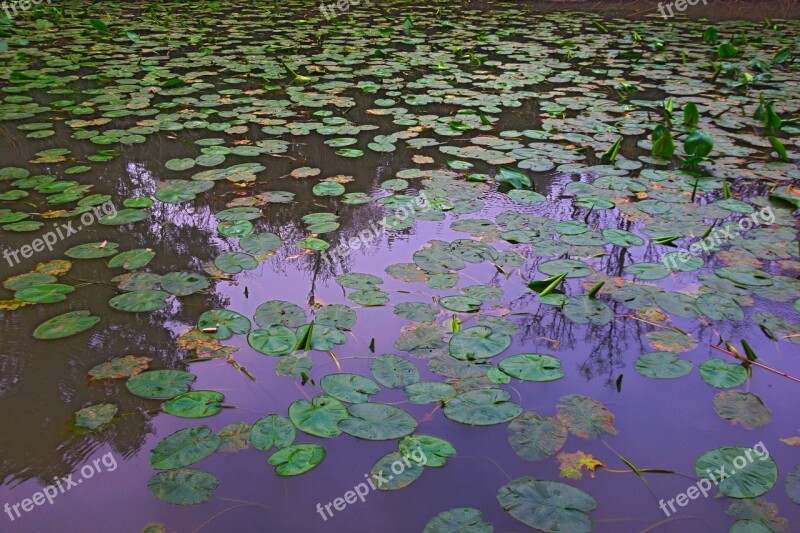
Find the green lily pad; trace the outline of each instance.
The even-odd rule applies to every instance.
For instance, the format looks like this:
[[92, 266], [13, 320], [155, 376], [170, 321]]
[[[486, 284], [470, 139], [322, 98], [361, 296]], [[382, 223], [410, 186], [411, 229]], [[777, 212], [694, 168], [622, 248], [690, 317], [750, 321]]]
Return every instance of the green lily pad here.
[[135, 249], [120, 253], [109, 260], [108, 264], [109, 268], [123, 268], [127, 270], [131, 270], [147, 266], [156, 255], [154, 251], [148, 248], [143, 248], [141, 249]]
[[273, 325], [266, 329], [257, 329], [250, 332], [248, 336], [248, 342], [251, 347], [260, 353], [271, 356], [282, 356], [291, 353], [297, 345], [297, 338], [294, 332], [290, 329], [281, 325]]
[[508, 442], [519, 456], [528, 461], [539, 461], [552, 456], [559, 452], [567, 440], [568, 433], [567, 428], [560, 423], [555, 417], [540, 417], [537, 413], [527, 412], [514, 419], [508, 426]]
[[[778, 469], [774, 459], [765, 455], [760, 455], [747, 448], [735, 446], [726, 446], [706, 451], [695, 461], [695, 472], [698, 477], [708, 479], [718, 484], [720, 491], [727, 496], [734, 498], [752, 498], [760, 496], [772, 489], [778, 479]], [[753, 461], [748, 460], [746, 452], [750, 452]]]
[[354, 403], [361, 403], [369, 401], [369, 396], [380, 393], [380, 387], [370, 379], [354, 374], [340, 373], [342, 374], [331, 374], [324, 377], [320, 382], [321, 388], [329, 395], [343, 402]]
[[91, 315], [90, 311], [83, 310], [66, 313], [59, 315], [44, 322], [35, 329], [33, 334], [34, 338], [42, 340], [49, 340], [65, 338], [82, 332], [87, 330], [100, 321], [100, 317]]
[[79, 245], [71, 248], [65, 252], [65, 256], [75, 259], [92, 259], [108, 257], [116, 255], [119, 244], [110, 242], [104, 241], [102, 242], [98, 242]]
[[570, 433], [585, 439], [595, 439], [599, 434], [616, 435], [617, 431], [614, 425], [614, 416], [603, 404], [583, 395], [574, 394], [560, 398], [557, 407], [557, 420], [568, 429]]
[[118, 410], [117, 406], [113, 404], [100, 404], [87, 407], [80, 410], [75, 413], [75, 427], [89, 431], [94, 431], [110, 423], [113, 418], [116, 414]]
[[344, 432], [355, 437], [367, 440], [393, 440], [411, 434], [416, 430], [417, 424], [416, 420], [404, 410], [390, 405], [377, 403], [361, 403], [352, 405], [348, 409], [350, 417], [339, 422], [338, 427]]
[[679, 355], [671, 352], [655, 352], [643, 355], [636, 360], [635, 367], [636, 371], [642, 376], [659, 379], [672, 379], [681, 377], [687, 375], [693, 369], [693, 363], [686, 359], [681, 359]]
[[348, 409], [338, 400], [328, 395], [322, 395], [313, 398], [311, 402], [304, 400], [298, 400], [289, 405], [289, 418], [296, 427], [307, 434], [323, 438], [331, 438], [341, 434], [338, 424], [349, 417]]
[[478, 510], [473, 508], [453, 508], [439, 514], [430, 520], [426, 525], [423, 533], [454, 533], [458, 532], [471, 533], [493, 533], [493, 526], [483, 521], [482, 513]]
[[732, 388], [740, 386], [747, 380], [748, 374], [746, 369], [740, 364], [728, 363], [725, 359], [715, 358], [707, 361], [700, 365], [699, 369], [702, 379], [708, 384], [716, 388]]
[[424, 466], [431, 467], [444, 467], [447, 463], [448, 459], [456, 455], [456, 450], [450, 443], [440, 438], [434, 436], [419, 434], [414, 434], [401, 438], [398, 444], [399, 451], [406, 457]]
[[133, 376], [126, 382], [126, 386], [131, 393], [144, 398], [165, 400], [173, 398], [181, 394], [188, 392], [190, 384], [196, 380], [196, 376], [188, 372], [179, 370], [153, 370]]
[[522, 411], [522, 407], [510, 401], [511, 395], [507, 391], [499, 389], [479, 389], [471, 391], [464, 392], [447, 401], [444, 408], [444, 413], [446, 417], [457, 422], [470, 425], [493, 425], [509, 421], [518, 416]]
[[596, 501], [584, 491], [560, 482], [537, 480], [527, 476], [518, 479], [500, 488], [497, 495], [497, 500], [504, 509], [516, 519], [532, 528], [542, 531], [554, 533], [562, 532], [585, 533], [594, 529], [594, 521], [587, 513], [595, 509], [597, 505]]
[[253, 425], [251, 431], [251, 441], [256, 449], [260, 451], [268, 451], [274, 447], [280, 449], [290, 446], [294, 441], [296, 437], [296, 429], [289, 419], [276, 414], [272, 414], [256, 421]]
[[92, 380], [104, 380], [128, 378], [139, 374], [148, 368], [149, 362], [153, 359], [146, 357], [142, 357], [131, 355], [119, 358], [115, 358], [95, 366], [87, 373]]
[[216, 391], [203, 390], [184, 393], [177, 396], [163, 404], [164, 411], [175, 416], [186, 418], [200, 418], [212, 416], [220, 412], [222, 408], [221, 402], [224, 401], [224, 395]]
[[19, 300], [29, 302], [42, 304], [45, 303], [53, 303], [66, 300], [66, 295], [71, 293], [75, 290], [72, 286], [61, 284], [44, 284], [27, 287], [15, 293], [14, 297]]
[[375, 480], [375, 485], [378, 490], [396, 490], [407, 486], [419, 478], [425, 467], [416, 461], [412, 461], [406, 458], [399, 452], [395, 451], [388, 454], [380, 459], [372, 468], [370, 472], [371, 478]]
[[282, 325], [288, 328], [297, 328], [306, 324], [307, 318], [305, 311], [295, 304], [289, 302], [277, 300], [271, 300], [259, 305], [254, 315], [254, 320], [259, 327], [266, 329], [274, 325]]
[[245, 334], [249, 333], [251, 326], [250, 320], [246, 317], [238, 313], [227, 310], [215, 309], [203, 313], [199, 318], [197, 324], [197, 329], [221, 340], [225, 340], [229, 339], [235, 334]]
[[452, 357], [461, 360], [472, 360], [489, 359], [501, 353], [511, 345], [511, 337], [503, 333], [495, 332], [490, 328], [485, 326], [476, 326], [461, 331], [457, 333], [450, 339], [449, 346], [449, 352]]
[[160, 500], [176, 505], [196, 505], [208, 501], [219, 483], [216, 477], [206, 472], [192, 469], [176, 469], [157, 474], [148, 481], [148, 489]]
[[319, 465], [322, 462], [326, 455], [325, 449], [321, 446], [316, 444], [294, 444], [278, 450], [269, 457], [268, 463], [276, 467], [276, 473], [280, 476], [290, 476], [299, 475], [308, 471]]
[[543, 382], [556, 380], [563, 377], [564, 373], [561, 367], [561, 361], [553, 356], [542, 354], [527, 353], [509, 356], [503, 359], [498, 363], [498, 368], [504, 373], [510, 376], [526, 381], [534, 381]]
[[404, 388], [404, 392], [409, 395], [409, 402], [417, 404], [440, 403], [456, 396], [457, 392], [455, 388], [450, 384], [437, 382], [420, 382], [410, 384]]
[[219, 448], [221, 441], [220, 437], [213, 433], [209, 427], [203, 426], [197, 426], [180, 430], [168, 436], [158, 443], [151, 452], [149, 460], [150, 466], [158, 470], [165, 470], [187, 466], [195, 463], [211, 455]]
[[415, 365], [406, 358], [392, 354], [386, 354], [378, 357], [373, 360], [370, 367], [373, 377], [382, 385], [389, 388], [401, 388], [418, 382], [420, 377], [419, 371]]
[[749, 392], [731, 391], [719, 392], [714, 398], [713, 402], [715, 410], [718, 416], [735, 424], [739, 423], [746, 429], [753, 429], [767, 424], [772, 418], [772, 413], [766, 406], [758, 395]]
[[109, 305], [113, 308], [120, 311], [136, 313], [141, 312], [148, 312], [163, 309], [166, 305], [166, 299], [170, 297], [170, 294], [164, 291], [150, 290], [142, 290], [129, 292], [116, 296], [109, 301]]

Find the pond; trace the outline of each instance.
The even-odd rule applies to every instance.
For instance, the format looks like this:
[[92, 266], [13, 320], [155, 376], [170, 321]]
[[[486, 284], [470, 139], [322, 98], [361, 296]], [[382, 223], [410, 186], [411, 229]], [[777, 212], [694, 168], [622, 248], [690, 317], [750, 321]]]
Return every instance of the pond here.
[[0, 253], [2, 260], [0, 390], [1, 531], [471, 531], [792, 531], [800, 527], [800, 279], [797, 210], [800, 206], [798, 21], [765, 10], [718, 21], [663, 16], [649, 3], [605, 13], [520, 3], [266, 3], [239, 1], [15, 6], [0, 23]]

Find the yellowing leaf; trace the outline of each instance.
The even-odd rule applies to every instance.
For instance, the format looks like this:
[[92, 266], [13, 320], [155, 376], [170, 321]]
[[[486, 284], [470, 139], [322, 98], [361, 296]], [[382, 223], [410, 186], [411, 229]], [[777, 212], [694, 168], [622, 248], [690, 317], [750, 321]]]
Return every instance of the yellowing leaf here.
[[561, 477], [569, 479], [581, 479], [583, 474], [583, 468], [594, 478], [595, 470], [599, 467], [605, 467], [603, 463], [590, 454], [585, 454], [580, 451], [573, 453], [562, 452], [557, 457], [560, 464], [560, 473]]

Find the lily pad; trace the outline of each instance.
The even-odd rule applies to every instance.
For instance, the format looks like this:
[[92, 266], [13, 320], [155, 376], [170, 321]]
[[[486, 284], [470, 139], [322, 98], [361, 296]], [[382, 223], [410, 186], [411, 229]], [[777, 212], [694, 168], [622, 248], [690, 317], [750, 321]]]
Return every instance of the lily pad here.
[[306, 400], [298, 400], [289, 405], [289, 418], [296, 427], [302, 431], [311, 435], [323, 438], [332, 438], [342, 433], [337, 424], [349, 417], [348, 409], [338, 400], [330, 396], [322, 395], [313, 398], [310, 402]]
[[176, 505], [196, 505], [208, 501], [219, 483], [216, 477], [209, 473], [192, 469], [176, 469], [157, 474], [148, 481], [148, 489], [160, 500]]
[[416, 430], [417, 424], [416, 420], [404, 410], [390, 405], [377, 403], [361, 403], [352, 405], [348, 409], [350, 417], [339, 422], [338, 427], [344, 432], [355, 437], [367, 440], [391, 440], [411, 434]]
[[163, 400], [173, 398], [181, 394], [188, 392], [190, 384], [195, 381], [196, 376], [188, 372], [179, 370], [152, 370], [154, 371], [145, 372], [131, 377], [126, 383], [128, 390], [135, 395], [146, 398]]
[[[760, 496], [772, 489], [778, 479], [778, 470], [775, 461], [770, 457], [758, 454], [747, 448], [735, 446], [726, 446], [706, 451], [695, 461], [695, 472], [698, 477], [708, 479], [718, 484], [720, 491], [727, 496], [734, 498], [752, 498]], [[747, 451], [752, 459], [748, 460]]]
[[219, 448], [221, 441], [220, 437], [213, 433], [209, 427], [203, 426], [197, 426], [180, 430], [170, 435], [157, 444], [151, 452], [149, 460], [150, 466], [158, 470], [165, 470], [187, 466], [195, 463], [211, 455]]
[[595, 509], [598, 504], [590, 495], [579, 489], [560, 482], [537, 480], [526, 476], [500, 488], [497, 495], [497, 499], [501, 506], [517, 520], [537, 530], [554, 533], [564, 532], [577, 533], [585, 533], [594, 529], [594, 522], [587, 513]]
[[164, 411], [175, 416], [186, 418], [200, 418], [212, 416], [220, 412], [222, 408], [221, 402], [224, 400], [224, 395], [216, 391], [204, 390], [182, 393], [163, 404]]
[[326, 451], [322, 446], [315, 444], [295, 444], [280, 449], [271, 455], [268, 460], [269, 464], [275, 466], [276, 473], [280, 476], [290, 476], [299, 475], [308, 471], [319, 465], [326, 456]]

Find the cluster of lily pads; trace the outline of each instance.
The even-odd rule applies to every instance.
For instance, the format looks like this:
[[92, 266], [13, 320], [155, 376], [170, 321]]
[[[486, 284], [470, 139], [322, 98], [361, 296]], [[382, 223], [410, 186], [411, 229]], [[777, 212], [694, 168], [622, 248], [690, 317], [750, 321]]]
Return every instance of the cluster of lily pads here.
[[[772, 342], [800, 344], [800, 284], [795, 211], [800, 205], [796, 123], [800, 100], [794, 49], [799, 26], [786, 21], [758, 29], [753, 24], [681, 22], [681, 27], [565, 13], [536, 16], [504, 5], [502, 15], [402, 5], [415, 15], [387, 15], [368, 5], [352, 11], [349, 20], [322, 26], [304, 17], [301, 2], [287, 2], [276, 22], [253, 4], [234, 2], [212, 33], [203, 20], [169, 12], [167, 6], [152, 6], [142, 19], [123, 5], [107, 5], [102, 17], [92, 7], [36, 9], [29, 19], [0, 27], [2, 91], [0, 126], [12, 125], [32, 143], [63, 134], [95, 151], [84, 157], [65, 147], [37, 151], [28, 168], [0, 168], [2, 231], [37, 232], [51, 219], [73, 219], [112, 199], [77, 179], [156, 135], [180, 138], [193, 155], [158, 162], [165, 170], [149, 196], [128, 198], [99, 224], [117, 227], [147, 221], [155, 205], [185, 206], [223, 192], [236, 194], [214, 218], [228, 248], [198, 272], [147, 272], [156, 252], [147, 247], [121, 251], [113, 240], [79, 244], [64, 252], [69, 260], [106, 260], [117, 293], [108, 303], [114, 310], [137, 313], [165, 310], [170, 298], [212, 291], [214, 282], [247, 275], [270, 257], [316, 256], [331, 247], [342, 228], [341, 211], [362, 212], [379, 205], [381, 225], [396, 235], [440, 221], [469, 238], [431, 239], [406, 262], [388, 265], [384, 273], [431, 298], [394, 304], [394, 314], [407, 321], [393, 348], [425, 363], [437, 381], [423, 381], [416, 361], [399, 354], [371, 355], [371, 377], [341, 372], [318, 377], [320, 394], [249, 423], [235, 422], [216, 432], [202, 424], [167, 435], [149, 454], [156, 473], [147, 485], [156, 497], [179, 506], [206, 502], [219, 484], [215, 475], [189, 467], [222, 449], [269, 451], [268, 462], [281, 477], [304, 474], [326, 459], [324, 445], [298, 442], [298, 434], [330, 439], [344, 433], [365, 440], [398, 440], [398, 449], [375, 462], [375, 474], [416, 448], [424, 450], [427, 464], [413, 463], [381, 489], [405, 488], [430, 467], [444, 467], [457, 449], [443, 438], [419, 433], [416, 419], [402, 408], [370, 400], [384, 389], [402, 389], [411, 404], [436, 404], [452, 422], [475, 426], [508, 424], [509, 447], [527, 461], [557, 457], [566, 480], [605, 466], [590, 454], [561, 452], [569, 434], [585, 439], [616, 434], [613, 416], [603, 404], [578, 393], [562, 397], [551, 417], [524, 410], [504, 387], [513, 381], [548, 382], [564, 378], [561, 360], [553, 353], [504, 354], [519, 331], [514, 316], [552, 313], [578, 325], [602, 328], [617, 320], [641, 320], [654, 326], [645, 336], [653, 351], [639, 356], [633, 368], [646, 379], [679, 379], [693, 373], [695, 363], [681, 355], [698, 347], [698, 339], [674, 324], [681, 319], [700, 329], [733, 333], [731, 324], [752, 322]], [[376, 273], [346, 272], [335, 277], [353, 304], [309, 305], [277, 300], [263, 302], [251, 318], [230, 309], [206, 309], [177, 343], [200, 360], [223, 359], [255, 380], [232, 356], [238, 348], [221, 343], [242, 334], [254, 352], [276, 358], [276, 375], [315, 385], [313, 351], [334, 355], [361, 314], [393, 300]], [[124, 380], [129, 393], [158, 403], [170, 415], [190, 419], [212, 417], [225, 407], [221, 391], [191, 389], [195, 375], [179, 369], [150, 370], [147, 356], [113, 358], [89, 370], [92, 381]], [[590, 531], [595, 498], [566, 483], [525, 477], [499, 488], [498, 504], [520, 522], [544, 531]], [[753, 504], [733, 503], [734, 530], [777, 530], [777, 509], [758, 499], [778, 482], [778, 467], [771, 458], [720, 484], [722, 494]], [[3, 310], [62, 302], [86, 282], [67, 283], [71, 262], [57, 258], [2, 283], [14, 296], [0, 303]], [[291, 160], [310, 137], [318, 140], [342, 166], [369, 155], [386, 159], [412, 152], [409, 164], [371, 190], [320, 163]], [[727, 354], [698, 364], [700, 380], [717, 389], [741, 388], [762, 363], [749, 343], [719, 339]], [[725, 389], [712, 399], [720, 418], [750, 429], [765, 425], [773, 415], [755, 392]], [[668, 261], [682, 247], [769, 205], [775, 221], [735, 235], [688, 261]], [[50, 341], [90, 330], [102, 319], [80, 308], [54, 317], [36, 327], [33, 338]], [[327, 210], [306, 213], [291, 231], [265, 231], [271, 211], [295, 201], [305, 185]], [[493, 530], [477, 509], [456, 507], [433, 517], [425, 531]], [[105, 402], [78, 410], [73, 423], [82, 432], [100, 431], [117, 417], [117, 405]], [[702, 454], [695, 463], [696, 475], [730, 464], [742, 449], [725, 445]], [[242, 15], [271, 27], [271, 35], [254, 40], [238, 26]], [[800, 505], [800, 470], [785, 477], [786, 493]], [[498, 276], [483, 284], [465, 271], [482, 266]], [[549, 191], [536, 186], [547, 175], [560, 177]], [[164, 21], [180, 18], [182, 39]]]

